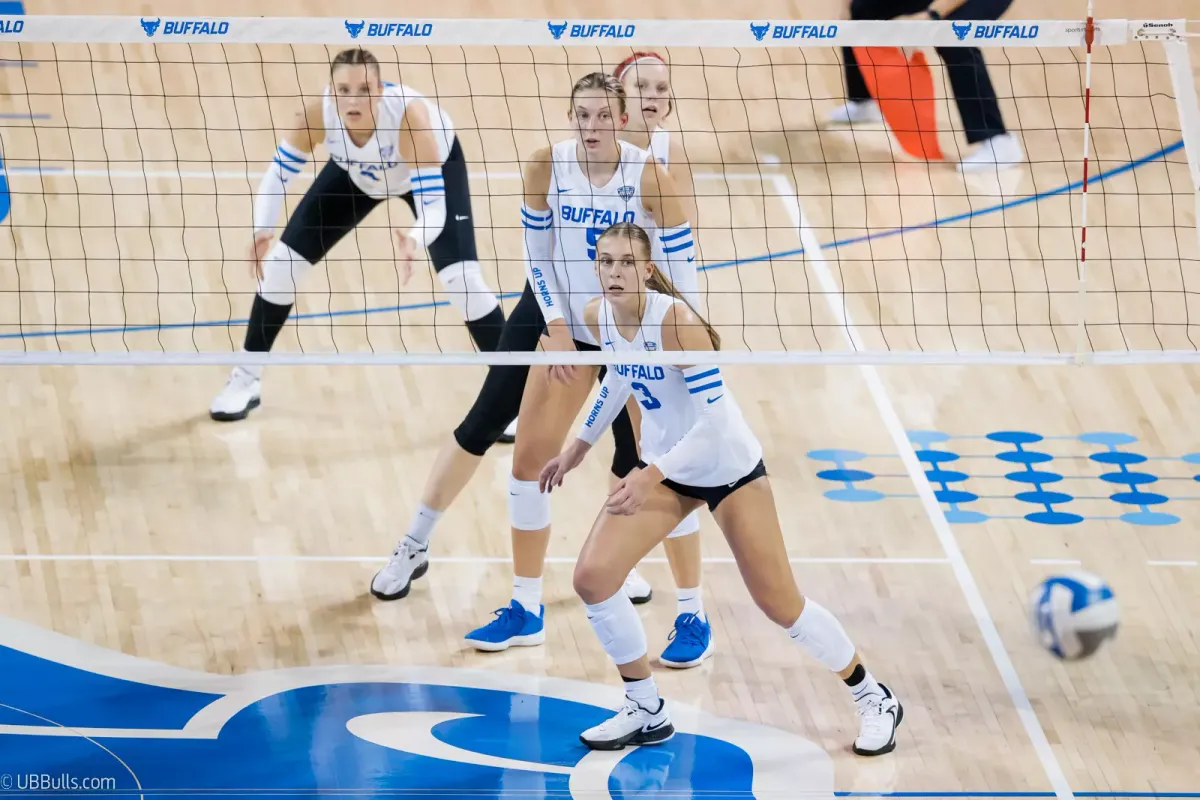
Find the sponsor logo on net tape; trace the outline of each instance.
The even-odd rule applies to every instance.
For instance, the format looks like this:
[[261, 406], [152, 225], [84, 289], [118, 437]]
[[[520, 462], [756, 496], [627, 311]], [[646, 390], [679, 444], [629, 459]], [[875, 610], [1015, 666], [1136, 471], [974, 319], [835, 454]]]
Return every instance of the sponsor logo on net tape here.
[[1183, 38], [1177, 20], [1149, 20], [1133, 23], [1137, 26], [1133, 37], [1138, 40], [1173, 40]]
[[750, 29], [756, 40], [760, 42], [768, 38], [772, 40], [786, 40], [801, 39], [810, 40], [833, 39], [837, 37], [838, 25], [834, 24], [815, 25], [811, 24], [786, 24], [758, 23], [750, 22]]
[[569, 39], [628, 39], [634, 37], [636, 30], [636, 24], [585, 23], [557, 22], [551, 20], [547, 22], [547, 27], [554, 40]]
[[1023, 25], [999, 23], [993, 24], [989, 23], [951, 22], [952, 29], [956, 37], [960, 42], [970, 39], [1032, 40], [1037, 38], [1039, 34], [1039, 24], [1027, 24]]
[[433, 35], [434, 23], [404, 21], [368, 22], [364, 20], [357, 21], [346, 19], [344, 23], [346, 29], [352, 39], [358, 39], [362, 34], [367, 38], [424, 38]]
[[147, 37], [153, 37], [160, 33], [164, 36], [193, 36], [202, 35], [221, 36], [229, 33], [230, 23], [226, 20], [166, 19], [160, 17], [151, 19], [141, 17], [140, 21], [142, 29]]

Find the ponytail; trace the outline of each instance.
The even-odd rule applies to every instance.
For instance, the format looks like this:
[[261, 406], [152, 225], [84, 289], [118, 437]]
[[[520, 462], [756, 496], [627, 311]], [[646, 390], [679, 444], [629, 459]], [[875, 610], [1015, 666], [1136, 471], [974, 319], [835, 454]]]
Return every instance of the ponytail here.
[[660, 270], [658, 266], [652, 264], [651, 273], [646, 282], [646, 288], [662, 294], [672, 296], [678, 301], [683, 302], [702, 324], [715, 350], [720, 350], [721, 340], [719, 333], [712, 326], [691, 304], [679, 291], [667, 275]]

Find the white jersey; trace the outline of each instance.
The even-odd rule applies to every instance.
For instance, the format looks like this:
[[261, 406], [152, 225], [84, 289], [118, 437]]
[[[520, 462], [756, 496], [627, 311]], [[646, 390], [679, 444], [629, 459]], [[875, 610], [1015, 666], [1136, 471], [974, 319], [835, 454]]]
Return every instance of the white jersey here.
[[[641, 404], [640, 454], [643, 462], [652, 463], [673, 448], [695, 424], [697, 416], [691, 390], [680, 367], [673, 366], [617, 365], [612, 368], [615, 375], [632, 389], [632, 395]], [[712, 487], [732, 484], [750, 473], [762, 458], [761, 444], [747, 423], [730, 390], [724, 389], [720, 451], [705, 462], [692, 465], [678, 482], [696, 487]], [[678, 301], [670, 296], [647, 290], [645, 309], [641, 325], [632, 341], [623, 338], [615, 323], [611, 307], [606, 299], [601, 301], [598, 316], [598, 326], [604, 351], [619, 352], [657, 351], [662, 347], [661, 325], [666, 313]]]
[[669, 168], [670, 164], [670, 148], [671, 136], [670, 131], [662, 128], [657, 128], [651, 135], [649, 149], [654, 158], [661, 162], [664, 168]]
[[557, 143], [552, 149], [552, 174], [547, 201], [552, 212], [555, 236], [554, 269], [561, 292], [568, 294], [564, 316], [575, 340], [596, 344], [584, 320], [584, 309], [588, 302], [602, 293], [595, 265], [595, 246], [599, 235], [612, 225], [621, 222], [632, 222], [652, 232], [655, 225], [642, 204], [641, 189], [643, 170], [650, 156], [649, 152], [620, 141], [620, 159], [612, 179], [604, 187], [597, 187], [589, 181], [579, 164], [576, 155], [577, 140], [573, 138]]
[[399, 128], [407, 107], [411, 102], [423, 102], [428, 110], [441, 161], [448, 159], [455, 136], [453, 124], [448, 115], [436, 104], [418, 92], [402, 84], [385, 83], [376, 114], [376, 129], [370, 140], [361, 147], [354, 144], [337, 111], [336, 99], [328, 86], [323, 96], [323, 116], [326, 133], [325, 144], [332, 160], [348, 172], [354, 184], [372, 198], [406, 195], [411, 189], [409, 165], [401, 159], [399, 147]]

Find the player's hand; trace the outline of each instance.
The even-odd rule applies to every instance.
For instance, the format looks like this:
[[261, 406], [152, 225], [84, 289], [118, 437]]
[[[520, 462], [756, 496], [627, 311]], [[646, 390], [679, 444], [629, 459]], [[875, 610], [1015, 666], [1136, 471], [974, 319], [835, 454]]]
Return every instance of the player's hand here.
[[925, 10], [915, 13], [902, 15], [892, 18], [897, 21], [929, 21], [932, 19]]
[[610, 493], [605, 505], [607, 512], [614, 515], [633, 515], [641, 508], [647, 497], [650, 482], [644, 478], [645, 470], [635, 467], [627, 476], [619, 480]]
[[566, 474], [577, 467], [591, 448], [590, 444], [578, 438], [559, 455], [551, 459], [543, 468], [539, 476], [539, 488], [544, 493], [549, 493], [556, 487], [561, 485]]
[[[541, 337], [541, 345], [544, 352], [573, 352], [577, 350], [569, 329], [565, 322], [561, 320], [556, 320], [548, 325], [547, 333]], [[550, 365], [549, 374], [550, 379], [568, 383], [574, 379], [576, 368], [572, 365]]]
[[398, 270], [399, 285], [406, 286], [413, 274], [413, 263], [417, 249], [417, 243], [412, 237], [401, 231], [397, 230], [395, 234], [396, 240], [396, 266]]
[[251, 274], [257, 282], [263, 279], [262, 260], [269, 250], [275, 234], [271, 231], [261, 231], [255, 233], [253, 242], [250, 248], [248, 260], [251, 270]]

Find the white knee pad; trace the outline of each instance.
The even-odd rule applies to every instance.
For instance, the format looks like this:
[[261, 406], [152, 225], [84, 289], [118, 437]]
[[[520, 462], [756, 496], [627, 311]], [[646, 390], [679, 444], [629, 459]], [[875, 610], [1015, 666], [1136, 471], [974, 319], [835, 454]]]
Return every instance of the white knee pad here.
[[538, 481], [520, 481], [510, 476], [508, 507], [511, 527], [517, 530], [537, 531], [548, 527], [551, 522], [551, 513], [550, 496], [540, 491]]
[[852, 662], [856, 651], [854, 646], [839, 621], [826, 609], [810, 599], [805, 597], [804, 606], [800, 616], [788, 631], [789, 636], [810, 653], [815, 659], [834, 672], [841, 672]]
[[695, 510], [684, 518], [666, 538], [679, 538], [697, 533], [700, 528], [699, 510]]
[[604, 649], [616, 665], [628, 664], [642, 657], [647, 651], [647, 641], [644, 628], [634, 606], [622, 587], [615, 595], [599, 603], [586, 606], [588, 618]]
[[463, 261], [448, 266], [437, 273], [450, 303], [458, 309], [466, 321], [473, 321], [481, 318], [492, 312], [499, 304], [496, 295], [483, 279], [479, 262], [475, 261]]
[[312, 266], [308, 261], [282, 242], [276, 242], [262, 262], [263, 276], [259, 284], [259, 295], [268, 302], [278, 305], [294, 305], [296, 297], [296, 287]]

